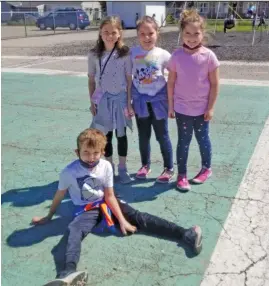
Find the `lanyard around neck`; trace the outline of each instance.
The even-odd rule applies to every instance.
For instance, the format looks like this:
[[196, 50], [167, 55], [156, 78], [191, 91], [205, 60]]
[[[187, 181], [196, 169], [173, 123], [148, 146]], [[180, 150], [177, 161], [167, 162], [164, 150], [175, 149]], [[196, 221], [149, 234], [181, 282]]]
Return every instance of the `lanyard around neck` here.
[[109, 55], [109, 56], [104, 65], [103, 69], [101, 69], [101, 56], [99, 59], [100, 75], [99, 79], [101, 82], [101, 78], [104, 72], [106, 66], [116, 47], [116, 43], [112, 50], [110, 54]]

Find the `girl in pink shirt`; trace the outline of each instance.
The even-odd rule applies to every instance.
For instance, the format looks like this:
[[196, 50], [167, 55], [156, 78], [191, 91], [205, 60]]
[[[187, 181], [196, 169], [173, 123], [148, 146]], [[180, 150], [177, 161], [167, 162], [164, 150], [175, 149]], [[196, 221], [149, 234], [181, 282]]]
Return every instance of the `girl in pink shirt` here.
[[209, 136], [209, 122], [212, 118], [214, 113], [214, 108], [219, 89], [219, 63], [216, 56], [213, 52], [202, 45], [202, 41], [204, 36], [204, 28], [205, 24], [203, 18], [194, 10], [187, 10], [182, 12], [180, 26], [183, 43], [183, 47], [181, 47], [173, 53], [168, 65], [169, 72], [168, 85], [169, 117], [172, 118], [176, 117], [178, 132], [177, 157], [178, 171], [177, 189], [186, 191], [190, 190], [190, 186], [187, 176], [187, 163], [189, 148], [192, 139], [193, 131], [199, 145], [202, 162], [202, 166], [201, 170], [191, 182], [198, 184], [204, 183], [212, 174], [211, 165], [211, 144]]

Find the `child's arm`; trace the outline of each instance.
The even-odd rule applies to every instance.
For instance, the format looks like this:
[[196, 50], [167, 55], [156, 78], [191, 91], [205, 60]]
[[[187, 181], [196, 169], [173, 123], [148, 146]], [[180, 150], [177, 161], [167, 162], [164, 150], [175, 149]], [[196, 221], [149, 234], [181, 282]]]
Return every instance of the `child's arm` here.
[[44, 217], [35, 217], [32, 219], [32, 223], [35, 224], [44, 224], [51, 220], [56, 211], [57, 207], [59, 206], [65, 195], [67, 191], [67, 189], [65, 190], [57, 190], [53, 199], [53, 201], [49, 211], [48, 215]]
[[136, 227], [130, 224], [124, 217], [120, 208], [117, 200], [115, 196], [113, 187], [106, 187], [104, 191], [105, 197], [105, 201], [111, 210], [118, 220], [122, 232], [125, 236], [127, 233], [127, 231], [133, 233], [136, 231]]
[[208, 121], [212, 119], [214, 112], [214, 108], [219, 91], [219, 68], [216, 68], [214, 71], [210, 72], [209, 73], [210, 90], [209, 97], [209, 101], [207, 110], [205, 113], [204, 117], [205, 121]]
[[96, 87], [95, 85], [95, 81], [94, 76], [90, 75], [88, 75], [88, 87], [90, 99], [91, 104], [90, 109], [92, 113], [93, 116], [97, 115], [96, 114], [96, 107], [94, 103], [92, 101], [92, 96], [94, 92]]
[[132, 107], [132, 96], [131, 92], [132, 84], [132, 76], [130, 75], [126, 75], [127, 85], [127, 93], [128, 107], [128, 111], [130, 116], [134, 116], [134, 111]]
[[177, 73], [173, 71], [169, 70], [167, 86], [168, 98], [168, 116], [169, 118], [173, 118], [175, 117], [174, 110], [174, 88], [177, 76]]
[[132, 107], [132, 96], [131, 92], [132, 84], [132, 62], [131, 55], [129, 55], [126, 57], [125, 66], [125, 70], [127, 85], [127, 92], [128, 110], [129, 116], [134, 116], [134, 111]]
[[91, 101], [91, 98], [94, 92], [96, 87], [95, 86], [95, 80], [94, 76], [90, 75], [88, 75], [88, 87], [90, 99]]

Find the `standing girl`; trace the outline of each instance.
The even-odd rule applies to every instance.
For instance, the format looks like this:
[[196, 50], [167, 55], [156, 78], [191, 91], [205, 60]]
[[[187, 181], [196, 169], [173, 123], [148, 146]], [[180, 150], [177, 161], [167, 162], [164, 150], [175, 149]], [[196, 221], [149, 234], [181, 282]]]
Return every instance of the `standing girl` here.
[[114, 166], [112, 157], [113, 153], [112, 139], [114, 129], [117, 139], [117, 143], [119, 159], [118, 171], [121, 183], [128, 183], [132, 181], [127, 170], [126, 163], [128, 144], [126, 133], [126, 127], [132, 128], [132, 121], [130, 117], [134, 115], [131, 103], [131, 92], [132, 74], [131, 61], [129, 53], [129, 48], [123, 44], [122, 37], [122, 31], [121, 20], [117, 17], [107, 17], [102, 22], [99, 29], [99, 36], [95, 47], [90, 52], [88, 58], [88, 83], [91, 102], [91, 111], [93, 115], [93, 121], [91, 127], [101, 130], [107, 136], [107, 144], [105, 150], [105, 157], [112, 165], [114, 171]]
[[167, 86], [167, 81], [165, 75], [165, 69], [169, 60], [171, 55], [166, 51], [156, 46], [159, 31], [157, 23], [152, 17], [144, 16], [137, 24], [137, 28], [138, 38], [140, 45], [131, 49], [131, 54], [133, 66], [133, 80], [132, 91], [133, 105], [135, 113], [138, 130], [139, 142], [139, 146], [142, 166], [135, 176], [139, 179], [146, 179], [151, 170], [150, 167], [151, 163], [150, 156], [150, 145], [151, 131], [152, 125], [155, 132], [156, 138], [160, 145], [162, 155], [164, 163], [164, 169], [161, 175], [157, 178], [157, 182], [164, 183], [168, 183], [174, 175], [173, 166], [173, 153], [168, 131], [168, 109]]
[[211, 164], [211, 144], [209, 136], [209, 122], [212, 118], [214, 113], [214, 108], [219, 89], [219, 63], [214, 53], [202, 45], [204, 33], [204, 21], [195, 10], [185, 10], [181, 16], [180, 28], [182, 34], [183, 46], [173, 53], [168, 65], [169, 72], [168, 83], [169, 115], [170, 118], [176, 117], [178, 132], [177, 157], [178, 173], [177, 188], [186, 191], [190, 190], [190, 185], [187, 179], [187, 163], [189, 147], [194, 130], [195, 136], [199, 145], [202, 162], [202, 166], [201, 170], [192, 181], [195, 183], [203, 183], [212, 175]]

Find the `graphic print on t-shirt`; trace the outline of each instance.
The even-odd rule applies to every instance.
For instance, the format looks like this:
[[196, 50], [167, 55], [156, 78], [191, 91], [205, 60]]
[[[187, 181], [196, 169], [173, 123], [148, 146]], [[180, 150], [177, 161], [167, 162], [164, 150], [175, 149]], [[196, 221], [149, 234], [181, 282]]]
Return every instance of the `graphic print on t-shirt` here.
[[92, 176], [86, 175], [86, 176], [79, 178], [77, 178], [77, 182], [80, 190], [81, 192], [81, 200], [86, 201], [94, 201], [100, 198], [96, 193], [97, 192], [101, 190], [101, 182], [96, 178]]
[[150, 84], [157, 80], [156, 71], [158, 70], [157, 65], [157, 59], [155, 59], [149, 55], [138, 55], [134, 58], [136, 69], [134, 76], [134, 79], [138, 85], [145, 85]]

